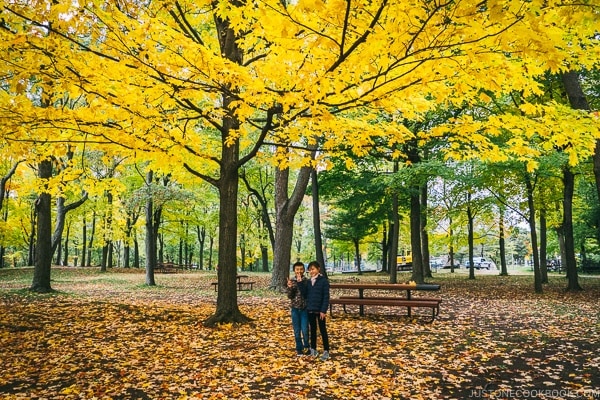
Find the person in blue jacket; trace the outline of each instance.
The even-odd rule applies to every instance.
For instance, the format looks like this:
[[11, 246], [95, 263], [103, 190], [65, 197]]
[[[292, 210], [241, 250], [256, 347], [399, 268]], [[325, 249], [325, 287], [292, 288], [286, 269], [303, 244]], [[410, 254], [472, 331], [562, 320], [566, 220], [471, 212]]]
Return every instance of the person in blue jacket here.
[[319, 356], [316, 350], [317, 340], [317, 323], [321, 335], [323, 348], [324, 350], [320, 360], [327, 360], [329, 357], [329, 342], [326, 324], [326, 319], [330, 296], [330, 288], [328, 279], [321, 274], [321, 266], [317, 261], [313, 261], [308, 264], [308, 270], [310, 277], [307, 287], [307, 298], [306, 307], [308, 314], [310, 333], [310, 355], [314, 357]]
[[295, 341], [297, 355], [301, 356], [309, 353], [309, 341], [308, 314], [306, 308], [306, 301], [308, 281], [305, 275], [305, 268], [303, 262], [299, 261], [293, 264], [295, 277], [288, 278], [286, 291], [287, 295], [290, 300], [291, 318]]

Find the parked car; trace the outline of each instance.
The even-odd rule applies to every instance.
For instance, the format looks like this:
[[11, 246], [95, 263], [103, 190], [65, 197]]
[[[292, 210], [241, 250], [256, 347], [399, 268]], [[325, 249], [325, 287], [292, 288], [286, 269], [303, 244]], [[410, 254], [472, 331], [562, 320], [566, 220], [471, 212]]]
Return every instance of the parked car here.
[[[450, 263], [450, 259], [447, 259], [442, 268], [445, 269], [450, 269], [451, 267]], [[454, 267], [455, 269], [459, 269], [461, 266], [460, 262], [456, 259], [454, 259]]]
[[444, 264], [443, 260], [439, 258], [434, 258], [430, 259], [430, 268], [434, 270], [436, 270], [439, 268], [443, 268]]
[[[491, 260], [487, 259], [483, 257], [475, 257], [473, 258], [474, 268], [479, 269], [485, 269], [489, 270], [493, 268], [495, 269], [496, 268], [496, 264]], [[468, 259], [465, 263], [465, 268], [470, 268], [470, 263]]]

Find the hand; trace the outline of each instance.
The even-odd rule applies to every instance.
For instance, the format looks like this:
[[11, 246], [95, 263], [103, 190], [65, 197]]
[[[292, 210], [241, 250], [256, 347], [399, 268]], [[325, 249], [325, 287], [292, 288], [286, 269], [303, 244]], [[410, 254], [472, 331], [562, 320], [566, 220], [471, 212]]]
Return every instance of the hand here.
[[292, 282], [288, 277], [287, 282], [287, 287], [291, 288], [292, 286]]
[[320, 318], [321, 320], [325, 320], [327, 314], [322, 312], [320, 314]]

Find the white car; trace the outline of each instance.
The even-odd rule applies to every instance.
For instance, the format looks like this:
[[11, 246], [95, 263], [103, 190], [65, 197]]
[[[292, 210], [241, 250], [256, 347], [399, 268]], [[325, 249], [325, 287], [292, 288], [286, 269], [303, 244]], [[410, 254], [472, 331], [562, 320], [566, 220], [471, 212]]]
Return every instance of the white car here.
[[[491, 260], [487, 259], [483, 257], [475, 257], [473, 258], [474, 268], [479, 269], [485, 269], [489, 270], [493, 268], [495, 269], [496, 268], [496, 264]], [[466, 268], [469, 268], [469, 262], [467, 259], [466, 264]]]

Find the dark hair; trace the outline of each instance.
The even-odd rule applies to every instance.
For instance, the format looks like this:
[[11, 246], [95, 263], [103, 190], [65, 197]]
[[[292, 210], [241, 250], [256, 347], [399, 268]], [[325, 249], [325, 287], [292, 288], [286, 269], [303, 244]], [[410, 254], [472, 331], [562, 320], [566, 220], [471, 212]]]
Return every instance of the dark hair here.
[[321, 268], [320, 264], [316, 261], [311, 261], [308, 265], [309, 270], [311, 267], [315, 267], [320, 270]]
[[303, 262], [299, 261], [298, 261], [293, 264], [293, 268], [295, 268], [297, 266], [302, 266], [304, 268], [305, 266]]

